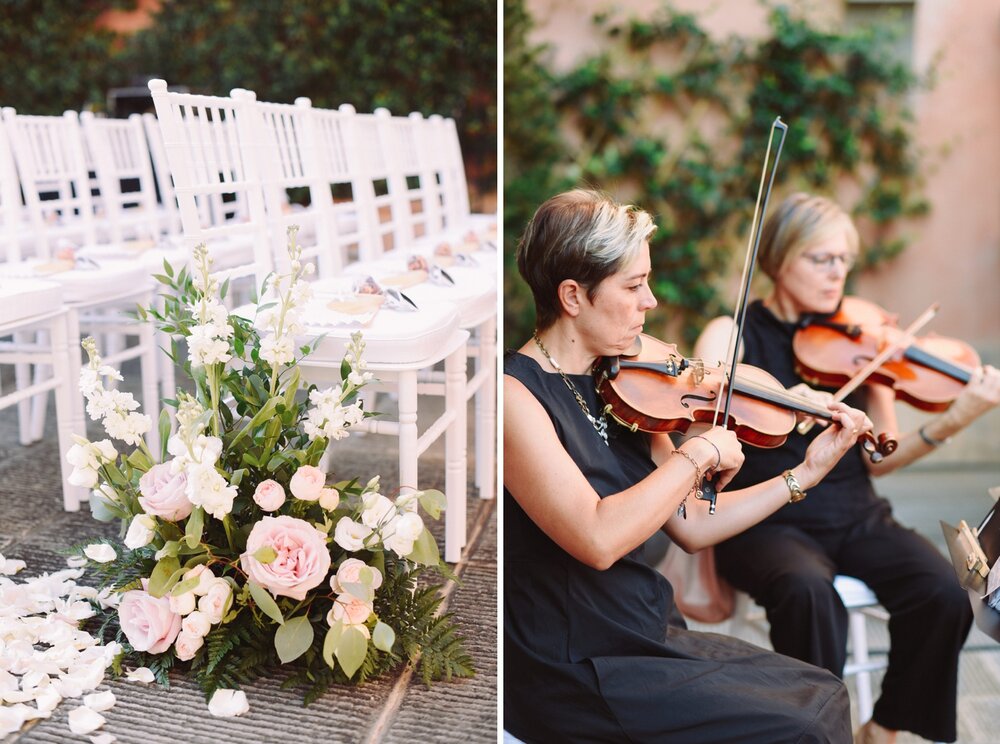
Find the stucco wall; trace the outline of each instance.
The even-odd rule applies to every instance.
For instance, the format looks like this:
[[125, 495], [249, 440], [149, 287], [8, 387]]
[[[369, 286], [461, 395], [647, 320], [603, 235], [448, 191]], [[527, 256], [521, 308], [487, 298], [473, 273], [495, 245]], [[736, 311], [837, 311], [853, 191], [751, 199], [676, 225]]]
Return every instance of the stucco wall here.
[[[914, 4], [913, 58], [917, 71], [937, 60], [936, 86], [916, 94], [914, 100], [916, 143], [925, 153], [929, 169], [925, 191], [931, 205], [930, 215], [905, 227], [912, 241], [903, 255], [858, 278], [857, 292], [897, 313], [905, 325], [936, 300], [942, 309], [927, 330], [964, 339], [976, 348], [984, 360], [1000, 366], [1000, 4], [993, 0], [918, 0]], [[644, 17], [661, 7], [660, 0], [619, 0], [612, 5], [605, 0], [526, 0], [536, 24], [532, 40], [552, 45], [552, 63], [561, 70], [569, 67], [601, 43], [590, 19], [595, 12], [618, 8], [616, 12]], [[675, 0], [674, 7], [698, 13], [705, 30], [722, 37], [735, 33], [758, 36], [766, 31], [766, 11], [757, 0], [717, 0], [713, 3]], [[952, 445], [927, 458], [927, 462], [1000, 462], [1000, 412], [994, 411], [968, 430]], [[845, 7], [840, 3], [809, 3], [811, 17], [819, 23], [838, 24]], [[901, 404], [899, 410], [903, 430], [917, 424], [924, 416]]]

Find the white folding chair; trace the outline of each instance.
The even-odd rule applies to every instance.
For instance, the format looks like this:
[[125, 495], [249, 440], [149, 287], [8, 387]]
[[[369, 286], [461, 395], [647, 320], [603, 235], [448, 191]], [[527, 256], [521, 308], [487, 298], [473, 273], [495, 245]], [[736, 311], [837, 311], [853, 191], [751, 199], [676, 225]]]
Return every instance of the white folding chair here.
[[181, 232], [180, 218], [162, 136], [159, 123], [155, 115], [151, 113], [144, 113], [140, 116], [150, 154], [156, 187], [159, 195], [159, 201], [163, 216], [163, 226], [168, 236], [179, 236]]
[[[81, 326], [88, 332], [136, 339], [136, 344], [105, 356], [107, 364], [117, 366], [125, 360], [139, 359], [144, 412], [156, 420], [159, 405], [155, 333], [151, 323], [137, 323], [133, 316], [136, 304], [149, 305], [153, 296], [152, 282], [145, 267], [133, 258], [82, 262], [60, 258], [55, 252], [58, 240], [70, 241], [83, 252], [98, 241], [79, 120], [73, 111], [58, 117], [21, 115], [11, 108], [3, 109], [3, 118], [32, 226], [36, 230], [38, 258], [26, 261], [8, 261], [0, 267], [0, 277], [46, 278], [62, 286], [61, 300], [67, 305], [67, 324], [71, 340], [69, 347], [71, 371], [82, 368], [82, 352], [78, 343]], [[47, 396], [38, 397], [31, 418], [31, 439], [40, 439]], [[154, 452], [158, 444], [158, 433], [154, 426], [146, 438]], [[82, 395], [73, 395], [74, 407], [83, 411]], [[47, 370], [36, 366], [36, 382]], [[28, 384], [22, 375], [18, 385]]]

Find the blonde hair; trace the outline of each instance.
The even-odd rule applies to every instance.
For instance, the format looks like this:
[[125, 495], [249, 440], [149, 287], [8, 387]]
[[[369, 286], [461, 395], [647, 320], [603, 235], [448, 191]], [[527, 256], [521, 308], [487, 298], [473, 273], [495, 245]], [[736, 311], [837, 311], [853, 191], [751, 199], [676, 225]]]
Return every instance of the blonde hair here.
[[860, 243], [859, 236], [851, 218], [838, 204], [824, 197], [798, 192], [786, 198], [764, 224], [758, 256], [759, 266], [773, 281], [787, 264], [821, 239], [839, 230], [846, 240], [849, 248], [854, 254], [858, 254]]
[[565, 280], [572, 279], [587, 289], [588, 298], [594, 299], [601, 281], [625, 267], [636, 255], [655, 229], [651, 215], [634, 206], [619, 204], [603, 193], [591, 190], [577, 189], [553, 196], [541, 205], [529, 223], [518, 245], [516, 257], [519, 272], [531, 289], [535, 301], [538, 330], [548, 328], [558, 319], [562, 309], [558, 295], [558, 287]]

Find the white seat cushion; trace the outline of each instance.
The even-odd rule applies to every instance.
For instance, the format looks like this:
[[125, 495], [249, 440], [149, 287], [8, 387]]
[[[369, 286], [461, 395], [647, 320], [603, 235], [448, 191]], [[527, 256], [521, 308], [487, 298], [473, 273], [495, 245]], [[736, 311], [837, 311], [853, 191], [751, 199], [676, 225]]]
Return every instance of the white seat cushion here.
[[0, 327], [13, 325], [58, 308], [62, 303], [62, 288], [54, 282], [34, 279], [5, 279], [0, 282]]
[[85, 304], [100, 302], [106, 298], [132, 291], [137, 291], [152, 286], [152, 280], [147, 269], [139, 261], [105, 260], [99, 261], [99, 268], [73, 268], [69, 270], [51, 270], [60, 266], [59, 261], [31, 260], [0, 265], [0, 278], [9, 277], [32, 279], [42, 279], [58, 284], [61, 288], [61, 298], [64, 303]]

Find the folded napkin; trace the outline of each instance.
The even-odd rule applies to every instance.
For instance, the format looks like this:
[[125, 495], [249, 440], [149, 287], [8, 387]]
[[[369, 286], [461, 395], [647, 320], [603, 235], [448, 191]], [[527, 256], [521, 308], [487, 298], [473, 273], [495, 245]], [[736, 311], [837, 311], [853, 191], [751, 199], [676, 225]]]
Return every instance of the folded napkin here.
[[385, 299], [383, 295], [373, 294], [356, 294], [348, 297], [335, 299], [327, 302], [322, 310], [315, 314], [309, 313], [310, 321], [322, 325], [335, 325], [358, 324], [364, 326], [369, 325], [383, 304]]
[[428, 272], [424, 270], [417, 270], [383, 277], [379, 280], [382, 285], [395, 287], [401, 289], [405, 289], [424, 282], [428, 279]]
[[34, 268], [35, 273], [39, 275], [50, 275], [64, 272], [72, 270], [75, 265], [75, 261], [68, 259], [57, 259], [48, 262], [37, 264]]

